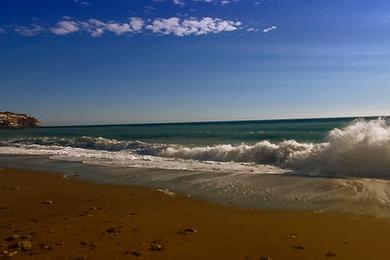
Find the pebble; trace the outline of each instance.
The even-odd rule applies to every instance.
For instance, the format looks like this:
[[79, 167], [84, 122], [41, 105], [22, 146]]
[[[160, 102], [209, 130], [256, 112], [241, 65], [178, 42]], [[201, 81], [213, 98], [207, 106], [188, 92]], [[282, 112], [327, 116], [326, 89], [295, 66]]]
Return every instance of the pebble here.
[[155, 241], [153, 241], [149, 248], [149, 251], [163, 251], [165, 249], [163, 243], [162, 245], [161, 241], [157, 240]]
[[331, 252], [329, 252], [324, 255], [327, 257], [336, 257], [337, 255], [338, 254]]
[[51, 200], [46, 200], [41, 202], [43, 203], [41, 204], [53, 204], [53, 201]]
[[41, 244], [40, 243], [41, 248], [45, 249], [46, 250], [57, 250], [57, 247], [51, 245]]
[[27, 241], [23, 241], [17, 242], [15, 243], [10, 245], [9, 248], [12, 249], [16, 249], [24, 251], [28, 251], [32, 250], [32, 243], [33, 242], [25, 240]]
[[83, 241], [81, 242], [80, 243], [81, 247], [86, 248], [90, 249], [88, 250], [93, 250], [96, 246], [96, 244], [92, 242], [87, 241]]
[[132, 255], [137, 257], [141, 256], [141, 254], [135, 251], [132, 251], [131, 253]]
[[186, 232], [196, 233], [198, 231], [194, 228], [186, 228], [185, 231]]
[[114, 235], [119, 233], [121, 232], [117, 229], [113, 227], [111, 227], [107, 229], [106, 232], [107, 233], [111, 235]]
[[18, 253], [18, 251], [15, 251], [9, 252], [5, 250], [4, 250], [0, 256], [1, 257], [5, 256], [10, 258], [11, 257], [12, 257]]
[[198, 232], [197, 229], [193, 228], [187, 228], [178, 232], [179, 234], [186, 235], [188, 233], [194, 233]]
[[20, 238], [20, 235], [15, 234], [13, 235], [12, 235], [6, 238], [5, 240], [9, 242], [17, 240]]
[[260, 260], [270, 260], [272, 259], [268, 256], [262, 256], [261, 255]]

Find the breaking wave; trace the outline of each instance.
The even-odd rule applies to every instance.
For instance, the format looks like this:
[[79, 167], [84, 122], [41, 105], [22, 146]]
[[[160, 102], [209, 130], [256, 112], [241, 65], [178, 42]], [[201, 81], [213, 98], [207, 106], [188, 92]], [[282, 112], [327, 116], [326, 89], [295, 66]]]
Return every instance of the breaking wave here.
[[325, 142], [321, 143], [301, 143], [294, 140], [288, 140], [275, 144], [268, 141], [262, 141], [251, 145], [247, 144], [235, 145], [221, 145], [202, 147], [169, 147], [160, 152], [163, 156], [189, 159], [204, 160], [249, 162], [276, 165], [285, 168], [290, 168], [300, 172], [338, 176], [381, 177], [390, 177], [390, 125], [383, 119], [378, 119], [369, 121], [357, 120], [342, 129], [337, 128], [329, 132]]
[[[11, 153], [17, 149], [20, 154], [39, 154], [39, 150], [45, 150], [45, 154], [58, 155], [60, 150], [78, 149], [88, 158], [95, 157], [99, 159], [109, 157], [111, 162], [117, 160], [126, 161], [130, 166], [132, 160], [139, 160], [139, 158], [147, 158], [152, 161], [157, 160], [172, 163], [172, 159], [182, 163], [188, 160], [192, 162], [213, 163], [213, 169], [219, 167], [217, 162], [233, 163], [257, 165], [270, 165], [285, 169], [290, 169], [300, 173], [315, 175], [369, 177], [390, 178], [390, 125], [385, 119], [357, 120], [342, 129], [337, 128], [329, 132], [324, 142], [320, 143], [300, 142], [293, 140], [286, 140], [275, 144], [266, 140], [251, 144], [245, 143], [237, 145], [228, 144], [208, 146], [194, 146], [155, 144], [146, 143], [138, 141], [129, 141], [90, 137], [68, 138], [48, 137], [11, 139], [4, 141], [0, 141], [0, 153]], [[66, 152], [59, 153], [65, 157]], [[49, 153], [53, 150], [58, 152]]]

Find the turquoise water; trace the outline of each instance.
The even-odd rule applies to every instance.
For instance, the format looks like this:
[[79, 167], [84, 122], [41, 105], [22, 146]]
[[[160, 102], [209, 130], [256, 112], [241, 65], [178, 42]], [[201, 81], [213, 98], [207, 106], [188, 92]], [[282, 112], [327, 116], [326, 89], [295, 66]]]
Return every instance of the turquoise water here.
[[319, 142], [323, 141], [329, 131], [335, 128], [344, 126], [354, 120], [354, 118], [331, 118], [327, 119], [309, 119], [287, 120], [252, 121], [219, 122], [197, 123], [148, 124], [138, 125], [87, 126], [61, 127], [47, 127], [36, 129], [6, 130], [0, 131], [0, 140], [31, 138], [55, 137], [60, 138], [100, 137], [111, 139], [126, 141], [139, 141], [155, 143], [174, 144], [186, 144], [201, 145], [224, 144], [251, 143], [257, 142], [262, 140], [279, 141], [293, 139], [298, 141]]

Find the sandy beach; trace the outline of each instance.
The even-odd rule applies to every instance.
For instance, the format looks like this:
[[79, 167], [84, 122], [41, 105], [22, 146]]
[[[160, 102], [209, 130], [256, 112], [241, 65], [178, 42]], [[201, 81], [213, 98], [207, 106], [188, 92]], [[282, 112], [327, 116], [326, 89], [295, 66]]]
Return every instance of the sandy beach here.
[[390, 255], [390, 221], [385, 219], [309, 212], [269, 211], [229, 208], [216, 205], [177, 195], [170, 195], [146, 188], [117, 186], [94, 184], [67, 179], [53, 173], [8, 169], [1, 169], [0, 174], [0, 252], [4, 258], [10, 257], [16, 259], [221, 259], [388, 259]]

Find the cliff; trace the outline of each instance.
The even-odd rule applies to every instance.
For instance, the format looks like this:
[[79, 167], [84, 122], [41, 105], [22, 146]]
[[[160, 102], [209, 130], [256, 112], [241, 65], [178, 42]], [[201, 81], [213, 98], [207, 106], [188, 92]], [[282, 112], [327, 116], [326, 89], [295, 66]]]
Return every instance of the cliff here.
[[0, 112], [0, 128], [30, 128], [39, 127], [39, 121], [35, 118], [29, 115], [24, 114], [20, 114], [9, 112]]

